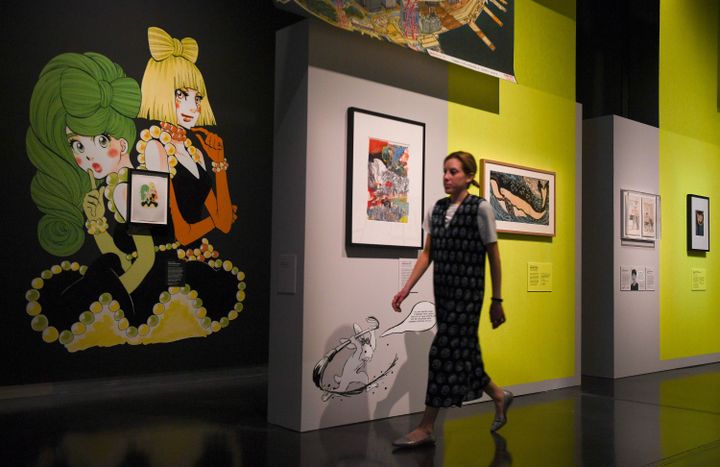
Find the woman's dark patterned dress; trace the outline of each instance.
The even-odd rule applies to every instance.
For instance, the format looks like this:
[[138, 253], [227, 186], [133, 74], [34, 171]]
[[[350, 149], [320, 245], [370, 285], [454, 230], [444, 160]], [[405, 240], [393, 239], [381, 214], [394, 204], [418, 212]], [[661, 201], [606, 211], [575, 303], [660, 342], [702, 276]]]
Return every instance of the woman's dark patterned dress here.
[[437, 407], [461, 406], [463, 402], [479, 398], [490, 379], [484, 370], [478, 335], [479, 318], [484, 293], [485, 253], [478, 226], [478, 205], [485, 200], [469, 194], [458, 208], [449, 225], [445, 227], [445, 215], [450, 203], [449, 197], [437, 202], [432, 212], [431, 223], [431, 257], [434, 263], [434, 290], [437, 321], [437, 333], [430, 348], [428, 382], [425, 405]]

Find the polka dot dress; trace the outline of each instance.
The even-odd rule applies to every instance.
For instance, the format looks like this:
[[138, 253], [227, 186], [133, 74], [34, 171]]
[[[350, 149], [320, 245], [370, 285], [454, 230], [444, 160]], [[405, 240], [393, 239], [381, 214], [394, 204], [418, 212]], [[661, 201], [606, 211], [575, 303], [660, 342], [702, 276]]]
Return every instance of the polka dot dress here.
[[434, 264], [434, 289], [437, 320], [437, 333], [430, 349], [428, 382], [425, 405], [436, 407], [461, 406], [463, 402], [479, 398], [490, 379], [485, 372], [477, 332], [484, 291], [485, 252], [477, 223], [480, 198], [470, 195], [465, 198], [447, 227], [445, 225], [445, 214], [450, 203], [449, 197], [437, 202], [432, 212], [431, 223], [432, 249], [431, 253]]

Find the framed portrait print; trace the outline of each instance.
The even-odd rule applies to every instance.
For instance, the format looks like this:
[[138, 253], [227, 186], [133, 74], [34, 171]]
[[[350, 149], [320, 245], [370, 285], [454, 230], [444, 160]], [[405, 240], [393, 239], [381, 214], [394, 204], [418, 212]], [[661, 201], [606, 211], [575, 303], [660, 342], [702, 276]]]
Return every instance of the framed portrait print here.
[[621, 238], [624, 240], [629, 240], [649, 242], [653, 242], [659, 238], [659, 206], [660, 198], [658, 195], [631, 190], [621, 190]]
[[555, 236], [555, 211], [556, 207], [555, 190], [555, 173], [553, 172], [490, 160], [482, 160], [482, 189], [483, 195], [490, 203], [495, 214], [497, 232], [504, 232], [545, 236]]
[[641, 198], [641, 208], [642, 230], [641, 234], [642, 238], [654, 240], [657, 239], [658, 209], [658, 196], [650, 195], [643, 195]]
[[167, 225], [168, 221], [169, 195], [169, 173], [141, 170], [130, 170], [128, 176], [128, 219], [131, 224], [140, 225]]
[[368, 245], [392, 247], [422, 248], [423, 242], [422, 234], [425, 127], [424, 123], [356, 108], [348, 108], [347, 173], [348, 177], [347, 198], [346, 244], [351, 245]]
[[704, 196], [689, 194], [687, 196], [687, 249], [693, 251], [710, 251], [710, 223], [709, 198]]

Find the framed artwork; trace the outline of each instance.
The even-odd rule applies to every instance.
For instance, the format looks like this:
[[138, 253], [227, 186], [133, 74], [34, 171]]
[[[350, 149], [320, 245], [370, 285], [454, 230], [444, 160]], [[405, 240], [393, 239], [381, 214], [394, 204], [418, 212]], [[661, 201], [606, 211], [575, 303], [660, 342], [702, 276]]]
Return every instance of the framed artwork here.
[[658, 195], [630, 190], [621, 190], [621, 210], [622, 214], [621, 225], [621, 239], [628, 240], [652, 242], [658, 239], [659, 227], [659, 206], [660, 198]]
[[687, 249], [693, 251], [710, 251], [710, 223], [709, 198], [704, 196], [689, 194], [687, 196]]
[[423, 242], [422, 234], [425, 127], [424, 123], [356, 108], [348, 108], [347, 172], [348, 176], [347, 201], [346, 244], [351, 245], [369, 245], [395, 247], [422, 248]]
[[641, 235], [644, 238], [655, 240], [657, 237], [657, 216], [658, 210], [657, 208], [659, 196], [652, 196], [642, 195], [641, 200], [642, 230]]
[[556, 176], [554, 172], [536, 169], [490, 160], [482, 160], [482, 189], [483, 195], [490, 203], [495, 214], [496, 223], [498, 232], [504, 232], [544, 236], [555, 236], [555, 231], [556, 189], [555, 191]]
[[140, 225], [167, 225], [168, 221], [169, 195], [169, 174], [164, 172], [158, 172], [143, 170], [130, 170], [128, 176], [128, 219], [131, 224]]

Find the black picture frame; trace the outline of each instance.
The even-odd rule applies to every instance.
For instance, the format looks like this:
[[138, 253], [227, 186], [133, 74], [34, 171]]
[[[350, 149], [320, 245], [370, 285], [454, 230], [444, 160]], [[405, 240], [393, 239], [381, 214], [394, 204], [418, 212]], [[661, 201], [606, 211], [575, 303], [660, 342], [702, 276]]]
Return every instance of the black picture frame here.
[[368, 246], [421, 249], [423, 245], [422, 225], [424, 213], [425, 123], [350, 106], [347, 113], [348, 124], [347, 137], [346, 246]]
[[693, 194], [688, 194], [686, 198], [687, 206], [687, 247], [688, 251], [710, 252], [710, 201], [709, 197]]
[[128, 216], [128, 223], [134, 226], [167, 226], [169, 218], [169, 192], [170, 178], [169, 173], [144, 170], [130, 169], [128, 173], [128, 192], [127, 196]]

